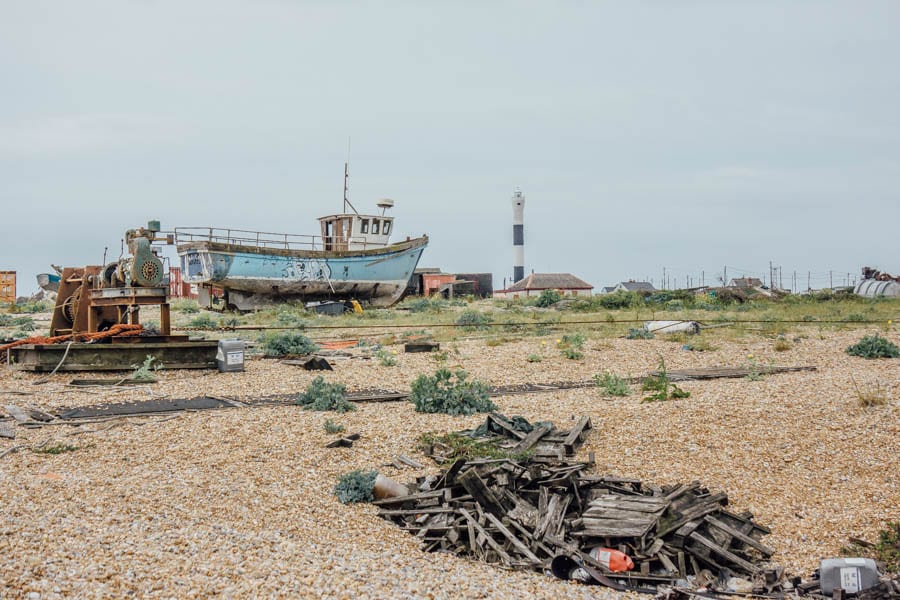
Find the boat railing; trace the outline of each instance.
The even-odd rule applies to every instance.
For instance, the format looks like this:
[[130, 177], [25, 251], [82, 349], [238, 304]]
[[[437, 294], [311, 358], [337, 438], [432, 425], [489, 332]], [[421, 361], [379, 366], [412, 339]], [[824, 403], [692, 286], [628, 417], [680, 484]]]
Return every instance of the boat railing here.
[[383, 247], [388, 244], [373, 242], [363, 237], [329, 236], [286, 234], [245, 230], [202, 227], [175, 228], [175, 244], [203, 241], [260, 248], [292, 250], [332, 250], [352, 248], [361, 249]]

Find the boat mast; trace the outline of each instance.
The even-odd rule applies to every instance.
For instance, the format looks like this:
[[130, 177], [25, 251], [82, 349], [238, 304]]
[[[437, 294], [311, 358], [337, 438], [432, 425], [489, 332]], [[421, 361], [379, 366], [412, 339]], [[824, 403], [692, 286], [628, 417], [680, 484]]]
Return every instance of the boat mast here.
[[347, 160], [345, 163], [344, 184], [343, 203], [343, 212], [347, 214], [347, 206], [349, 205], [353, 212], [358, 215], [358, 212], [349, 200], [349, 188], [348, 186], [349, 172], [350, 140], [348, 136], [348, 149]]

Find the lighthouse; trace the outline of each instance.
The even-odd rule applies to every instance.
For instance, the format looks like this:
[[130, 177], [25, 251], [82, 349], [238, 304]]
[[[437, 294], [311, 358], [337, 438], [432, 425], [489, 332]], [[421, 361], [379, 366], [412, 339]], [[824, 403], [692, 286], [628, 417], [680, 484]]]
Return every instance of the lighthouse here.
[[516, 187], [512, 198], [513, 216], [513, 241], [514, 261], [513, 284], [524, 278], [524, 210], [525, 198], [521, 191]]

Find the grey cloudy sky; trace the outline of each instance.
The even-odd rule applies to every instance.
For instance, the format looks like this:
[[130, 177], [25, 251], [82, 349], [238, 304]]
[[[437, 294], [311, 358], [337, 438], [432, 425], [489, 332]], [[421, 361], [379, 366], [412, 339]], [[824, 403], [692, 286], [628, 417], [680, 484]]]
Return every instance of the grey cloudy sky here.
[[368, 209], [381, 197], [395, 198], [396, 234], [432, 236], [420, 266], [441, 266], [447, 271], [492, 271], [498, 288], [512, 270], [510, 195], [516, 185], [526, 194], [526, 271], [576, 273], [598, 287], [631, 277], [651, 276], [658, 285], [664, 266], [680, 283], [705, 269], [707, 284], [728, 264], [729, 274], [765, 274], [770, 259], [782, 266], [786, 285], [792, 271], [813, 272], [813, 287], [827, 286], [830, 269], [837, 283], [866, 263], [898, 272], [900, 144], [900, 3], [807, 1], [509, 2], [98, 1], [58, 2], [0, 0], [0, 268], [20, 271], [20, 293], [34, 290], [33, 276], [54, 264], [97, 264], [106, 245], [116, 255], [123, 230], [159, 218], [165, 227], [211, 225], [301, 233], [313, 232], [316, 217], [340, 210], [347, 139], [351, 138], [351, 195], [358, 209]]

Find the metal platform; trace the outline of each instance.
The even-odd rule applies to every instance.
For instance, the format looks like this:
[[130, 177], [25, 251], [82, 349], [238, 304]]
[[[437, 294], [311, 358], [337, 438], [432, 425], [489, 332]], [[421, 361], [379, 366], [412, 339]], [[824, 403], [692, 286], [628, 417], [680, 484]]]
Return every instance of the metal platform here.
[[[68, 353], [57, 371], [127, 371], [142, 363], [148, 355], [156, 358], [155, 364], [159, 364], [164, 369], [216, 369], [215, 359], [217, 348], [217, 341], [186, 341], [181, 342], [147, 343], [119, 343], [99, 344], [77, 343], [71, 344]], [[18, 370], [40, 372], [49, 372], [54, 370], [63, 358], [66, 348], [66, 343], [59, 344], [35, 344], [18, 346], [9, 350], [11, 367]]]

